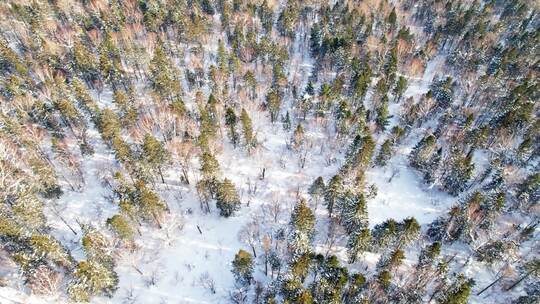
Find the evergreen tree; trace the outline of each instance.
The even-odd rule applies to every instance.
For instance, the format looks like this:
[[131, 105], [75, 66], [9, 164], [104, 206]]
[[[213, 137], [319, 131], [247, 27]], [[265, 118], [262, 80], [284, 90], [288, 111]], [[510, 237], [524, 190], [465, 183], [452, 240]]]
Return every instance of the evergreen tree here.
[[444, 304], [464, 304], [468, 303], [468, 299], [470, 295], [474, 282], [473, 280], [460, 277], [456, 282], [455, 281], [451, 287], [446, 291], [437, 299], [437, 303]]
[[291, 121], [289, 111], [287, 111], [285, 116], [282, 119], [283, 128], [284, 130], [289, 131], [291, 127]]
[[291, 141], [292, 141], [293, 148], [298, 150], [304, 143], [305, 139], [304, 138], [304, 130], [301, 124], [298, 124], [295, 130]]
[[155, 168], [160, 176], [163, 184], [165, 181], [163, 175], [162, 168], [163, 164], [167, 161], [168, 155], [162, 143], [155, 138], [151, 134], [147, 133], [144, 138], [142, 148], [142, 154], [143, 158], [152, 170]]
[[354, 194], [349, 191], [347, 191], [341, 196], [340, 200], [344, 200], [345, 202], [338, 204], [342, 206], [342, 224], [348, 234], [356, 233], [364, 229], [368, 228], [368, 218], [366, 201], [362, 193], [358, 194]]
[[313, 200], [315, 201], [315, 211], [316, 211], [319, 201], [324, 198], [324, 195], [326, 191], [326, 187], [323, 179], [320, 175], [311, 185], [308, 190], [308, 192]]
[[229, 129], [228, 134], [234, 146], [236, 147], [239, 137], [239, 136], [236, 130], [237, 118], [237, 117], [233, 109], [229, 107], [227, 107], [225, 115], [225, 124]]
[[201, 161], [201, 169], [200, 169], [204, 179], [212, 179], [217, 177], [220, 173], [220, 169], [219, 164], [217, 160], [214, 156], [214, 155], [208, 152], [203, 152], [201, 156], [200, 163]]
[[232, 263], [233, 268], [232, 271], [235, 277], [236, 282], [242, 286], [250, 285], [253, 278], [253, 269], [254, 263], [251, 254], [244, 250], [240, 249], [236, 255]]
[[335, 206], [338, 199], [341, 195], [344, 190], [343, 187], [343, 181], [341, 175], [334, 175], [329, 182], [324, 195], [326, 207], [328, 208], [329, 217], [332, 217], [333, 211]]
[[93, 260], [80, 261], [73, 273], [74, 279], [68, 288], [68, 292], [72, 300], [78, 302], [85, 302], [89, 301], [90, 297], [96, 295], [105, 295], [112, 296], [113, 292], [116, 290], [118, 282], [118, 277], [116, 273], [98, 262]]
[[381, 146], [378, 154], [375, 160], [375, 164], [379, 165], [380, 166], [385, 166], [387, 162], [391, 157], [392, 149], [392, 142], [390, 139], [386, 139]]
[[273, 124], [277, 117], [280, 110], [281, 102], [281, 98], [277, 92], [276, 93], [275, 89], [270, 89], [266, 96], [266, 104], [270, 113], [271, 123], [272, 121]]
[[251, 119], [250, 118], [246, 110], [242, 108], [241, 116], [240, 118], [242, 126], [244, 138], [244, 142], [248, 150], [255, 146], [256, 142], [255, 136], [253, 132]]
[[165, 99], [171, 102], [179, 98], [181, 91], [181, 86], [179, 81], [177, 78], [178, 72], [167, 55], [162, 42], [159, 40], [154, 51], [154, 55], [150, 63], [151, 84], [154, 91], [160, 98]]
[[359, 255], [366, 251], [370, 248], [371, 240], [371, 235], [369, 229], [361, 229], [360, 231], [351, 233], [348, 240], [347, 245], [347, 251], [349, 259], [349, 263], [355, 263]]
[[228, 179], [226, 178], [217, 186], [216, 206], [220, 211], [220, 215], [226, 217], [232, 216], [235, 212], [239, 210], [241, 204], [240, 199], [233, 183]]
[[395, 102], [399, 102], [407, 88], [407, 80], [404, 76], [400, 76], [397, 81], [396, 85], [393, 92], [395, 97]]
[[120, 239], [125, 240], [132, 240], [133, 238], [133, 230], [130, 223], [129, 222], [124, 216], [120, 214], [117, 214], [112, 217], [107, 219], [107, 223], [111, 229]]
[[294, 256], [298, 256], [307, 253], [311, 252], [311, 242], [314, 236], [315, 217], [311, 209], [307, 205], [305, 200], [301, 199], [295, 206], [291, 215], [290, 227], [289, 244], [292, 250]]
[[375, 121], [378, 129], [384, 131], [387, 127], [389, 123], [389, 121], [388, 121], [390, 117], [388, 109], [388, 99], [387, 95], [384, 95], [379, 106], [377, 107], [376, 112], [376, 116], [377, 114]]
[[437, 169], [440, 159], [441, 153], [438, 149], [435, 136], [431, 134], [429, 134], [416, 144], [409, 156], [409, 161], [412, 167], [422, 172], [426, 181], [433, 181], [435, 172], [433, 172]]
[[453, 149], [445, 165], [445, 171], [443, 175], [441, 180], [444, 191], [445, 190], [449, 193], [455, 196], [466, 189], [469, 181], [472, 176], [474, 169], [474, 164], [472, 161], [472, 151], [465, 155], [457, 149]]
[[161, 224], [160, 220], [163, 214], [167, 207], [163, 201], [159, 197], [155, 192], [148, 188], [144, 182], [138, 181], [135, 186], [137, 190], [135, 196], [137, 202], [143, 218], [149, 220], [153, 220], [161, 229]]

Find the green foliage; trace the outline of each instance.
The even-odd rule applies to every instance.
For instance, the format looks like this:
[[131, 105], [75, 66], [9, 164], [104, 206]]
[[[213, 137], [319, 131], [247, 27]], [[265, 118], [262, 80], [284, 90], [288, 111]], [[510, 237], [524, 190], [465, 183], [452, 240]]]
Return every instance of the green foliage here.
[[314, 235], [315, 216], [312, 211], [307, 205], [306, 201], [302, 198], [295, 206], [292, 212], [290, 224], [291, 228], [290, 239], [290, 245], [296, 254], [301, 255], [305, 253], [310, 252], [311, 242]]
[[120, 214], [117, 214], [112, 217], [107, 219], [107, 223], [112, 230], [120, 239], [124, 240], [128, 240], [128, 241], [133, 239], [133, 230], [130, 223], [124, 216]]
[[281, 98], [277, 92], [273, 89], [269, 90], [266, 96], [266, 103], [270, 114], [271, 121], [273, 124], [277, 117], [280, 110], [281, 102]]
[[90, 296], [97, 295], [111, 295], [117, 289], [118, 279], [116, 273], [98, 262], [93, 260], [80, 261], [73, 273], [74, 280], [68, 288], [68, 293], [73, 301], [80, 301], [84, 302], [88, 301]]
[[232, 263], [233, 268], [232, 271], [235, 277], [237, 283], [244, 286], [250, 285], [253, 278], [253, 267], [254, 265], [253, 258], [249, 252], [240, 249], [236, 255]]
[[220, 215], [226, 217], [232, 216], [235, 212], [239, 210], [241, 204], [240, 199], [233, 183], [228, 179], [226, 178], [218, 185], [217, 189], [216, 206], [220, 211]]
[[70, 266], [72, 262], [72, 258], [63, 246], [56, 240], [49, 235], [41, 234], [35, 234], [30, 237], [30, 243], [38, 256], [45, 256], [49, 259], [58, 264], [66, 267]]
[[256, 141], [255, 136], [253, 132], [252, 123], [250, 118], [246, 110], [242, 108], [240, 119], [242, 126], [244, 141], [244, 143], [248, 149], [252, 148], [256, 145]]
[[200, 159], [201, 165], [201, 172], [204, 178], [210, 179], [218, 176], [220, 171], [219, 166], [219, 164], [216, 158], [211, 153], [207, 152], [203, 152]]
[[343, 178], [339, 175], [334, 175], [329, 182], [324, 195], [325, 200], [325, 204], [328, 210], [330, 218], [332, 215], [337, 201], [344, 190], [343, 187]]

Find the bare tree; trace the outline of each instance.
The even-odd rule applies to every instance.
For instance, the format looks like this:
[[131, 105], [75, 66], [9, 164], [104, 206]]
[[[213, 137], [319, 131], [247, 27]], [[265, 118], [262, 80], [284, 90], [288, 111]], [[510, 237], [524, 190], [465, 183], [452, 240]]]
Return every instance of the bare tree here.
[[256, 250], [256, 246], [259, 241], [260, 243], [260, 224], [256, 219], [248, 223], [239, 231], [238, 236], [239, 240], [244, 242], [248, 244], [251, 248], [254, 256], [255, 258], [257, 257]]

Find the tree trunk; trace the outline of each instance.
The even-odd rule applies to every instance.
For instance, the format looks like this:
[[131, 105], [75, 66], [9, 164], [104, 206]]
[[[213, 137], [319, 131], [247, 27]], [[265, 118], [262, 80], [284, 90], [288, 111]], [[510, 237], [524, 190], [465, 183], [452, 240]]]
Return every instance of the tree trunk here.
[[159, 166], [158, 169], [159, 174], [161, 178], [163, 184], [165, 183], [164, 178], [162, 171], [161, 166]]
[[514, 288], [525, 279], [531, 274], [531, 272], [527, 272], [524, 276], [521, 277], [518, 281], [513, 284], [508, 288], [507, 287], [506, 291], [509, 291], [513, 289]]
[[499, 277], [483, 289], [479, 292], [478, 291], [477, 296], [481, 295], [481, 294], [495, 284], [504, 277], [502, 275]]
[[253, 244], [250, 244], [254, 257], [255, 258], [257, 258], [257, 256], [255, 248]]

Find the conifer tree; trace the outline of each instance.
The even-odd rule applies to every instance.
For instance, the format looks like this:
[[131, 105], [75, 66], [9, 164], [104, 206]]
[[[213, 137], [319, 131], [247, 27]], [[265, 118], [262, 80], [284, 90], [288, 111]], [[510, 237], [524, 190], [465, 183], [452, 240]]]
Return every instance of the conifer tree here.
[[440, 161], [440, 153], [442, 153], [438, 149], [435, 136], [431, 134], [429, 134], [416, 144], [409, 156], [409, 161], [412, 167], [417, 169], [422, 172], [426, 181], [433, 181], [435, 172], [437, 168]]
[[177, 78], [178, 73], [171, 61], [168, 57], [164, 48], [163, 42], [159, 41], [158, 42], [154, 51], [154, 55], [150, 63], [151, 84], [154, 91], [159, 97], [171, 103], [180, 97], [181, 87], [179, 80]]
[[376, 112], [377, 117], [376, 115], [375, 121], [378, 129], [384, 131], [385, 131], [389, 123], [389, 118], [388, 103], [388, 99], [387, 95], [384, 95], [379, 106], [377, 107]]
[[441, 180], [443, 188], [449, 193], [455, 196], [466, 189], [471, 178], [474, 170], [474, 164], [472, 161], [472, 151], [465, 155], [464, 153], [457, 149], [453, 149], [444, 167], [445, 171], [443, 175]]
[[133, 236], [133, 230], [130, 223], [129, 222], [124, 216], [120, 214], [117, 214], [112, 217], [107, 219], [107, 223], [111, 229], [120, 239], [125, 240], [132, 240]]
[[142, 218], [153, 221], [156, 223], [159, 228], [161, 228], [161, 218], [167, 207], [163, 201], [159, 197], [156, 193], [147, 187], [143, 181], [137, 181], [135, 185], [136, 189], [135, 198], [141, 212]]
[[324, 181], [324, 180], [320, 175], [311, 185], [308, 190], [308, 192], [311, 196], [312, 198], [315, 202], [315, 211], [316, 211], [319, 201], [324, 198], [325, 190], [326, 192], [326, 187]]
[[167, 161], [168, 155], [162, 143], [153, 136], [151, 134], [147, 133], [144, 138], [142, 147], [143, 153], [143, 158], [148, 164], [150, 168], [155, 168], [161, 178], [162, 183], [166, 183], [163, 176], [162, 168], [163, 164]]
[[232, 263], [233, 268], [232, 271], [235, 277], [236, 282], [242, 286], [250, 285], [253, 278], [253, 267], [254, 265], [253, 258], [249, 252], [240, 249], [236, 255]]
[[112, 296], [112, 293], [116, 290], [118, 282], [118, 277], [116, 273], [93, 259], [79, 262], [73, 273], [74, 279], [68, 288], [68, 292], [72, 300], [79, 302], [85, 302], [89, 301], [90, 297], [96, 295], [105, 295]]
[[250, 118], [246, 110], [242, 108], [240, 120], [242, 125], [242, 127], [244, 140], [244, 144], [248, 147], [248, 150], [255, 146], [256, 142], [255, 136], [253, 132], [251, 119]]
[[217, 187], [216, 206], [220, 211], [220, 215], [226, 217], [232, 216], [237, 211], [240, 209], [240, 199], [233, 183], [229, 179], [225, 178]]
[[328, 210], [329, 216], [331, 218], [337, 201], [341, 195], [343, 191], [343, 181], [341, 175], [334, 175], [329, 182], [324, 195], [326, 206]]
[[400, 76], [397, 81], [396, 85], [393, 92], [395, 97], [395, 102], [400, 102], [401, 99], [407, 88], [407, 80], [404, 76]]
[[203, 152], [200, 159], [201, 163], [201, 169], [200, 169], [202, 174], [205, 179], [211, 179], [215, 178], [219, 175], [220, 167], [219, 169], [219, 164], [217, 160], [214, 156], [214, 155], [208, 152]]
[[350, 191], [346, 191], [340, 198], [340, 202], [342, 199], [344, 202], [339, 204], [342, 208], [342, 224], [348, 234], [355, 233], [363, 229], [368, 228], [368, 218], [366, 202], [364, 195], [362, 193], [358, 194], [354, 194]]
[[233, 109], [229, 107], [226, 108], [225, 119], [225, 125], [229, 128], [228, 133], [229, 137], [231, 140], [235, 148], [238, 142], [239, 136], [236, 130], [237, 118], [237, 117]]
[[266, 102], [270, 115], [271, 121], [273, 124], [277, 117], [280, 110], [281, 102], [281, 98], [278, 93], [274, 90], [276, 89], [270, 89], [266, 96]]
[[314, 232], [315, 217], [311, 209], [307, 205], [305, 200], [301, 199], [295, 206], [291, 215], [290, 227], [289, 244], [292, 250], [294, 256], [298, 256], [307, 253], [311, 252], [311, 242], [314, 236], [315, 230]]
[[304, 130], [301, 124], [298, 124], [293, 134], [292, 138], [291, 142], [292, 141], [293, 148], [297, 150], [303, 145], [305, 140], [304, 137]]
[[379, 165], [380, 166], [385, 166], [387, 162], [391, 157], [392, 150], [392, 142], [390, 139], [386, 139], [381, 146], [378, 154], [375, 160], [375, 164]]
[[349, 259], [349, 263], [355, 263], [355, 262], [360, 254], [366, 251], [370, 248], [371, 240], [371, 235], [369, 229], [361, 229], [360, 231], [351, 233], [348, 240], [347, 245], [347, 251]]

